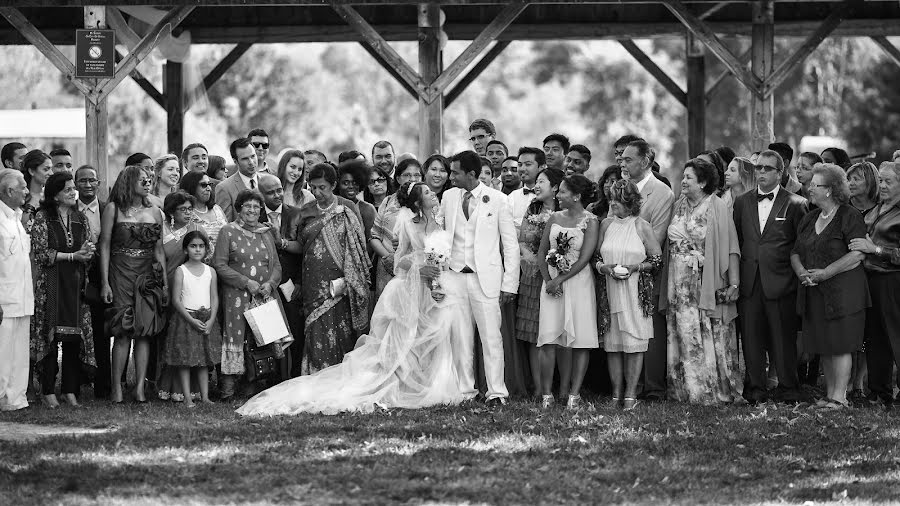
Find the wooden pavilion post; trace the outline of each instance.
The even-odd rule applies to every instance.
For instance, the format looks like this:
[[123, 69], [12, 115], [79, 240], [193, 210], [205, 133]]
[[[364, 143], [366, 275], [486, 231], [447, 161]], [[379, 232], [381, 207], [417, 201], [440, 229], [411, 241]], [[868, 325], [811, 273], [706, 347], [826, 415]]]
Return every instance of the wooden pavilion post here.
[[[442, 50], [440, 46], [441, 18], [440, 4], [435, 3], [419, 4], [418, 29], [418, 42], [419, 74], [426, 83], [432, 83], [440, 76], [443, 69]], [[423, 160], [432, 154], [442, 153], [442, 123], [444, 94], [441, 90], [429, 103], [423, 96], [419, 98], [419, 153]]]
[[[753, 74], [764, 83], [774, 71], [774, 3], [770, 0], [757, 0], [753, 5], [752, 30], [751, 62]], [[774, 130], [774, 95], [770, 93], [766, 96], [761, 93], [751, 93], [750, 128], [750, 140], [751, 148], [756, 151], [764, 150], [775, 139]], [[785, 160], [786, 166], [791, 161]]]
[[168, 60], [164, 65], [164, 74], [163, 91], [165, 98], [165, 105], [167, 116], [167, 151], [180, 157], [183, 147], [184, 127], [185, 105], [183, 83], [183, 68], [182, 63]]
[[686, 40], [687, 95], [688, 150], [687, 157], [692, 157], [704, 150], [706, 142], [706, 92], [705, 87], [706, 73], [704, 48], [691, 33], [687, 33]]
[[[96, 169], [98, 178], [101, 182], [100, 187], [100, 200], [105, 201], [108, 196], [108, 192], [112, 183], [108, 165], [108, 118], [107, 97], [103, 98], [94, 102], [90, 97], [85, 96], [86, 129], [85, 136], [87, 158], [84, 163], [92, 166]], [[106, 29], [106, 6], [89, 6], [83, 8], [84, 18], [84, 27], [90, 29]], [[91, 80], [93, 88], [97, 86], [97, 80]]]

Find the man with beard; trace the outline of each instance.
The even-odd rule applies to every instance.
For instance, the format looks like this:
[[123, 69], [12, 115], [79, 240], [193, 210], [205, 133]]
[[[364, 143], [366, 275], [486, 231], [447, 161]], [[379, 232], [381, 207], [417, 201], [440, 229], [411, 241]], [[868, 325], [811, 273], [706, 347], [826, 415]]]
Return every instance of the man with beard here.
[[502, 184], [501, 190], [504, 194], [508, 195], [521, 187], [522, 181], [518, 171], [518, 158], [515, 156], [509, 156], [502, 162], [501, 167], [500, 176]]
[[569, 139], [564, 135], [557, 133], [552, 133], [543, 140], [543, 150], [545, 154], [548, 168], [555, 168], [560, 170], [564, 170], [565, 155], [569, 152], [570, 146]]
[[386, 173], [392, 178], [394, 177], [395, 163], [395, 153], [392, 144], [386, 140], [380, 140], [373, 145], [372, 152], [372, 164]]
[[477, 119], [469, 126], [470, 142], [472, 143], [473, 149], [479, 156], [485, 156], [488, 143], [496, 138], [496, 129], [491, 121], [484, 119]]
[[[281, 285], [290, 280], [295, 286], [295, 291], [300, 289], [300, 244], [297, 237], [300, 223], [300, 209], [283, 203], [284, 190], [280, 179], [270, 174], [259, 174], [259, 188], [265, 202], [267, 219], [271, 225], [275, 244], [282, 270]], [[284, 307], [288, 325], [295, 342], [291, 346], [286, 358], [290, 356], [290, 360], [281, 364], [281, 378], [285, 379], [299, 375], [303, 346], [303, 324], [301, 303], [299, 298], [291, 297], [292, 301], [287, 299], [281, 289], [277, 289], [278, 295]]]

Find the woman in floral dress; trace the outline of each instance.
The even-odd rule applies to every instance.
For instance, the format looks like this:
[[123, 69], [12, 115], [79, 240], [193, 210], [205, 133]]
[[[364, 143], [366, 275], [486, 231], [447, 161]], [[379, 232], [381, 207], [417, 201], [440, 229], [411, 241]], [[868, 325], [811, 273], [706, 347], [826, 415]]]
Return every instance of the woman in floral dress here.
[[236, 220], [226, 225], [220, 231], [212, 263], [219, 277], [222, 294], [223, 319], [222, 332], [222, 352], [220, 389], [222, 400], [233, 397], [237, 379], [245, 373], [244, 344], [248, 338], [246, 322], [243, 315], [255, 296], [268, 297], [276, 290], [281, 278], [281, 267], [270, 227], [260, 223], [264, 202], [262, 195], [254, 190], [244, 190], [236, 197], [234, 206], [238, 214]]
[[547, 220], [557, 209], [556, 195], [564, 176], [563, 170], [548, 168], [540, 172], [536, 178], [535, 189], [536, 193], [534, 201], [529, 205], [519, 231], [520, 257], [520, 279], [515, 322], [516, 339], [527, 343], [529, 363], [532, 382], [535, 387], [535, 396], [540, 395], [540, 368], [539, 349], [537, 345], [541, 287], [543, 281], [538, 264], [537, 256]]
[[743, 367], [735, 326], [736, 306], [739, 284], [739, 246], [732, 216], [724, 202], [714, 194], [718, 183], [718, 175], [713, 165], [700, 159], [692, 159], [685, 165], [681, 196], [674, 206], [673, 219], [668, 229], [669, 247], [669, 265], [667, 274], [668, 300], [667, 320], [668, 326], [668, 396], [670, 400], [701, 404], [708, 404], [736, 402], [742, 399]]

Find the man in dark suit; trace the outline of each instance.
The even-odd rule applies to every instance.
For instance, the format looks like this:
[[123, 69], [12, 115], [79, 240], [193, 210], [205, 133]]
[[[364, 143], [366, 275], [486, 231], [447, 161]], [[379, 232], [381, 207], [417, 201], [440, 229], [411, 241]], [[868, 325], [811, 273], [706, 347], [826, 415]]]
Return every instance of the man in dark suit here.
[[[99, 259], [96, 255], [88, 271], [88, 288], [86, 292], [86, 300], [90, 308], [97, 369], [94, 380], [94, 398], [103, 399], [109, 397], [111, 386], [110, 351], [110, 340], [105, 331], [105, 324], [104, 315], [108, 305], [104, 304], [99, 296], [100, 284]], [[98, 179], [97, 171], [89, 165], [85, 165], [78, 168], [74, 175], [76, 188], [79, 195], [78, 208], [87, 218], [90, 228], [90, 239], [94, 244], [98, 244], [102, 214], [105, 204], [99, 200], [99, 188], [101, 183]]]
[[742, 344], [747, 373], [744, 397], [751, 403], [766, 401], [767, 395], [766, 351], [777, 369], [779, 383], [776, 399], [793, 403], [801, 399], [797, 369], [796, 337], [800, 321], [796, 312], [797, 280], [790, 263], [790, 255], [794, 245], [800, 220], [809, 209], [805, 199], [788, 191], [780, 185], [785, 168], [781, 155], [770, 149], [760, 153], [755, 170], [758, 186], [737, 198], [734, 205], [734, 220], [741, 248], [739, 309], [742, 322]]
[[234, 220], [238, 211], [233, 208], [233, 204], [238, 194], [245, 189], [259, 190], [259, 184], [257, 170], [257, 157], [255, 149], [247, 138], [239, 138], [232, 142], [230, 148], [230, 153], [238, 168], [237, 172], [217, 185], [215, 192], [216, 203], [222, 208], [229, 222]]
[[[295, 287], [295, 291], [299, 292], [300, 284], [300, 246], [297, 235], [298, 234], [301, 214], [299, 208], [283, 204], [284, 191], [281, 181], [275, 176], [268, 174], [259, 174], [260, 190], [264, 198], [268, 220], [277, 232], [275, 239], [275, 243], [282, 269], [281, 285], [291, 280]], [[302, 307], [299, 298], [293, 297], [289, 301], [280, 288], [277, 291], [285, 310], [289, 328], [295, 340], [289, 349], [290, 360], [282, 374], [283, 379], [290, 377], [299, 376], [303, 345], [303, 330]]]

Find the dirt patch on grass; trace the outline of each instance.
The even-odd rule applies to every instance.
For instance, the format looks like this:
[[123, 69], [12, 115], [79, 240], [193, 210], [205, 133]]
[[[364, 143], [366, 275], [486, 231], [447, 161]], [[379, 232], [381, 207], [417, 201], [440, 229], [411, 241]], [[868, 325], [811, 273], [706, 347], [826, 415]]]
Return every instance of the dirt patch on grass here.
[[33, 441], [43, 437], [47, 437], [63, 435], [68, 436], [75, 436], [105, 434], [114, 431], [116, 428], [98, 428], [63, 426], [53, 426], [4, 422], [0, 422], [0, 440], [19, 442], [26, 441]]

